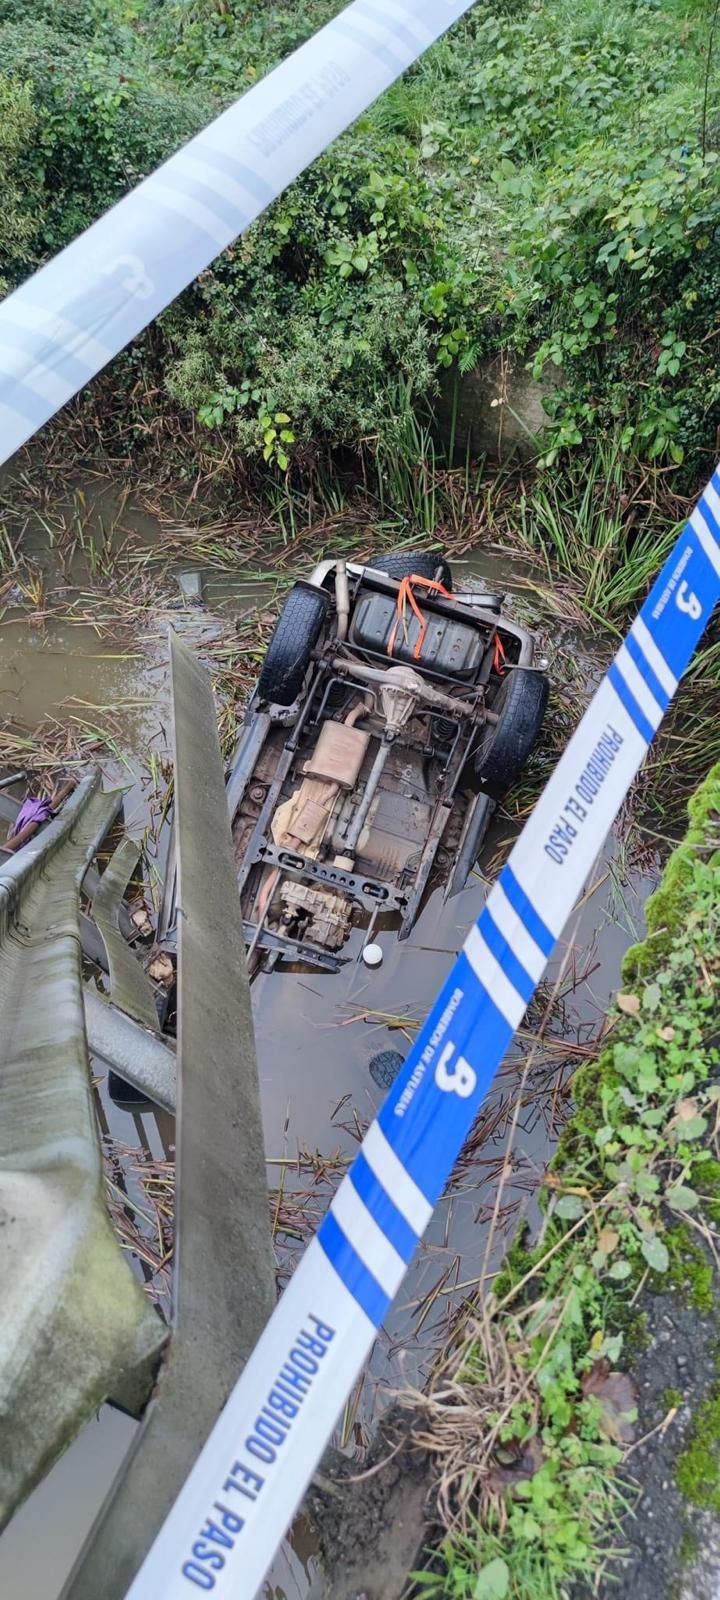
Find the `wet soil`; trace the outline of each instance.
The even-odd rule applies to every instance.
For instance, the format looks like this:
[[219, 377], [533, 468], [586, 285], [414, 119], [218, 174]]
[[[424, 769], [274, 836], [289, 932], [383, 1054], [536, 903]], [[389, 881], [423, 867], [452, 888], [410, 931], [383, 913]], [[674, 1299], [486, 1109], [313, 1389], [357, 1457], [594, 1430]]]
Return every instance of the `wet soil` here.
[[417, 1568], [428, 1533], [427, 1512], [432, 1483], [430, 1459], [413, 1445], [401, 1414], [391, 1410], [380, 1424], [361, 1469], [336, 1452], [328, 1452], [307, 1498], [323, 1549], [324, 1567], [321, 1579], [313, 1587], [311, 1600], [400, 1600], [407, 1589], [407, 1574]]
[[[378, 1421], [398, 1387], [420, 1385], [449, 1331], [454, 1309], [480, 1277], [491, 1277], [519, 1220], [535, 1221], [534, 1197], [562, 1120], [569, 1077], [597, 1039], [625, 949], [641, 932], [643, 903], [657, 876], [650, 855], [640, 868], [629, 865], [622, 832], [611, 838], [550, 971], [500, 1074], [372, 1354], [367, 1373], [347, 1406], [335, 1439], [355, 1472], [362, 1470]], [[28, 523], [25, 537], [35, 563], [46, 571], [45, 599], [28, 614], [10, 607], [0, 619], [0, 717], [32, 735], [40, 726], [84, 757], [100, 755], [110, 777], [128, 784], [125, 812], [129, 832], [145, 836], [151, 863], [149, 898], [156, 903], [162, 864], [162, 770], [169, 752], [169, 701], [164, 631], [170, 616], [194, 633], [202, 653], [210, 655], [223, 630], [202, 613], [180, 607], [172, 569], [142, 589], [132, 586], [156, 557], [162, 530], [150, 519], [137, 526], [127, 505], [96, 485], [82, 545], [62, 562], [40, 526]], [[433, 892], [407, 944], [380, 930], [384, 964], [373, 974], [358, 962], [363, 933], [356, 929], [346, 952], [352, 958], [338, 975], [284, 971], [259, 975], [253, 992], [269, 1181], [298, 1196], [299, 1238], [280, 1241], [281, 1282], [286, 1279], [305, 1238], [316, 1226], [381, 1097], [368, 1074], [368, 1058], [381, 1048], [406, 1048], [414, 1026], [441, 985], [520, 824], [502, 813], [494, 824], [472, 881], [458, 897], [445, 901], [441, 887]], [[0, 1596], [10, 1600], [53, 1600], [125, 1449], [130, 1425], [106, 1407], [0, 1539]], [[360, 1515], [354, 1491], [334, 1536], [333, 1587], [324, 1591], [316, 1557], [317, 1540], [305, 1518], [299, 1518], [263, 1589], [263, 1600], [328, 1594], [390, 1600], [389, 1575], [407, 1559], [423, 1482], [397, 1465], [366, 1501], [374, 1564], [353, 1592], [353, 1516]], [[607, 658], [607, 647], [554, 621], [548, 629], [552, 673], [567, 669], [574, 682], [571, 712], [578, 714]], [[222, 624], [253, 615], [271, 603], [275, 590], [249, 572], [222, 573], [206, 570], [206, 601]], [[160, 1157], [172, 1154], [172, 1132], [150, 1115], [132, 1115], [113, 1106], [102, 1091], [102, 1114], [119, 1148], [145, 1147]], [[128, 592], [91, 569], [88, 547], [93, 530], [101, 548], [109, 530], [128, 534]], [[532, 1055], [499, 1225], [490, 1241], [488, 1231], [520, 1075]], [[513, 593], [513, 574], [506, 559], [479, 552], [467, 558], [461, 570]], [[27, 1537], [39, 1518], [63, 1523], [54, 1545]], [[403, 1517], [388, 1514], [392, 1491], [401, 1495]], [[105, 597], [94, 612], [87, 595]]]

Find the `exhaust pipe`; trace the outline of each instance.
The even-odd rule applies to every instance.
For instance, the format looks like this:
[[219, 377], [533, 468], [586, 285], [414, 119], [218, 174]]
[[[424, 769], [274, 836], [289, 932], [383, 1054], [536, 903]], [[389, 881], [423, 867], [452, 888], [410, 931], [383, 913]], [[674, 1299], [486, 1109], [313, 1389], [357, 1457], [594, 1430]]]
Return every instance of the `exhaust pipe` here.
[[342, 642], [346, 640], [348, 634], [350, 601], [347, 568], [345, 559], [339, 559], [336, 564], [335, 579], [335, 592], [337, 616], [337, 639]]
[[391, 741], [384, 739], [377, 752], [365, 786], [364, 793], [357, 810], [350, 823], [347, 833], [342, 841], [342, 854], [335, 857], [335, 864], [348, 870], [352, 868], [356, 849], [391, 749]]

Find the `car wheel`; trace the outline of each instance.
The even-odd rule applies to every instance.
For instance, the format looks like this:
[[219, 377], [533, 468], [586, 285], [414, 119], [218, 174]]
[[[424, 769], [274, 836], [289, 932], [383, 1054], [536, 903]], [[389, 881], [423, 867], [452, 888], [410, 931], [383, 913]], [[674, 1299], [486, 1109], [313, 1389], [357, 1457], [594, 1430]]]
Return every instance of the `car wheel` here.
[[258, 681], [258, 690], [262, 700], [290, 707], [301, 691], [316, 643], [328, 614], [329, 600], [323, 591], [299, 586], [290, 591], [269, 643]]
[[143, 1108], [154, 1108], [146, 1093], [129, 1084], [118, 1074], [110, 1068], [108, 1075], [108, 1091], [110, 1099], [118, 1108], [130, 1111], [136, 1111]]
[[400, 580], [406, 577], [415, 575], [431, 579], [435, 577], [440, 566], [440, 581], [444, 588], [452, 593], [452, 577], [451, 570], [445, 558], [440, 553], [399, 551], [376, 556], [366, 564], [394, 579]]
[[480, 746], [474, 757], [474, 776], [477, 787], [497, 801], [501, 799], [517, 781], [530, 755], [540, 733], [549, 694], [549, 682], [545, 674], [529, 668], [518, 667], [510, 670], [502, 683], [492, 706], [499, 719], [496, 723], [486, 725]]

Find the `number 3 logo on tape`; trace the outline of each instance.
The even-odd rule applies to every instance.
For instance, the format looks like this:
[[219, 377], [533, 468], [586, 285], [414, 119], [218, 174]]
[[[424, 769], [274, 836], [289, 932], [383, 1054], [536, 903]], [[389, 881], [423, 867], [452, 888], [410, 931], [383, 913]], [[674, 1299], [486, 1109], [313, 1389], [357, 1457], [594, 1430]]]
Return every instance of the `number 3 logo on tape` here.
[[462, 1098], [467, 1098], [473, 1093], [477, 1082], [477, 1075], [464, 1056], [458, 1056], [451, 1071], [448, 1064], [455, 1052], [456, 1046], [450, 1041], [444, 1046], [435, 1070], [435, 1082], [441, 1090], [455, 1094]]
[[702, 613], [701, 603], [696, 594], [688, 589], [687, 581], [683, 581], [678, 588], [676, 596], [676, 606], [693, 620], [698, 621]]

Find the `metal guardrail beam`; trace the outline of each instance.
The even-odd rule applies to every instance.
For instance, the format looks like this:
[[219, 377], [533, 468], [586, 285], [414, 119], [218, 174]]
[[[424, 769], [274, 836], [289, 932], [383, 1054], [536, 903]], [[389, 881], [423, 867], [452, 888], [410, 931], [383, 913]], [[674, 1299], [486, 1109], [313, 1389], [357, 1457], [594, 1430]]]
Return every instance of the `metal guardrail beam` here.
[[160, 1034], [143, 1026], [115, 1006], [89, 984], [84, 988], [85, 1021], [90, 1052], [133, 1087], [145, 1095], [155, 1105], [172, 1114], [176, 1111], [176, 1065], [174, 1052]]
[[126, 1461], [62, 1595], [64, 1600], [121, 1600], [220, 1412], [275, 1303], [274, 1268], [251, 1009], [240, 902], [237, 887], [213, 697], [208, 677], [187, 648], [171, 633], [178, 869], [179, 987], [178, 1042], [179, 1113], [175, 1267], [171, 1340], [156, 1391]]
[[0, 869], [0, 1258], [0, 1414], [3, 1418], [0, 1457], [0, 1526], [6, 1520], [109, 1394], [119, 1386], [149, 1389], [153, 1367], [165, 1338], [164, 1326], [135, 1281], [110, 1225], [105, 1206], [102, 1166], [84, 1033], [78, 907], [80, 879], [116, 810], [116, 797], [100, 793], [98, 772], [84, 780], [56, 820]]
[[120, 842], [93, 892], [92, 913], [105, 945], [113, 1004], [148, 1028], [158, 1031], [158, 1015], [152, 987], [138, 955], [128, 943], [120, 927], [120, 916], [123, 909], [123, 895], [140, 857], [141, 847], [138, 841], [125, 837]]

